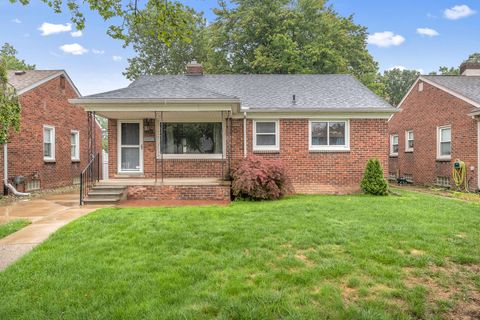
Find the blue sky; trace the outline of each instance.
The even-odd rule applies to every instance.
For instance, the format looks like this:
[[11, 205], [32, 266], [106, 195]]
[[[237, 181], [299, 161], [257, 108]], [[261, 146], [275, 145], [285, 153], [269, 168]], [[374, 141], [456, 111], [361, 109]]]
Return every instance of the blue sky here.
[[[331, 0], [330, 2], [339, 13], [345, 16], [353, 14], [355, 22], [367, 27], [370, 35], [368, 48], [379, 64], [381, 70], [399, 66], [426, 72], [437, 70], [439, 65], [456, 66], [471, 53], [480, 51], [480, 2], [476, 0], [398, 0], [394, 1], [376, 0]], [[0, 43], [9, 42], [19, 51], [19, 56], [28, 62], [36, 64], [38, 69], [66, 69], [82, 94], [89, 94], [114, 89], [128, 85], [128, 81], [123, 77], [122, 73], [127, 65], [127, 58], [133, 54], [129, 48], [123, 48], [120, 41], [109, 38], [105, 32], [109, 23], [104, 22], [98, 15], [85, 9], [87, 21], [85, 30], [81, 34], [76, 34], [73, 26], [69, 27], [69, 13], [55, 14], [43, 3], [38, 0], [33, 0], [30, 5], [25, 7], [18, 4], [11, 4], [6, 0], [0, 0]], [[183, 0], [184, 3], [204, 12], [208, 20], [215, 19], [211, 9], [216, 6], [216, 0]]]

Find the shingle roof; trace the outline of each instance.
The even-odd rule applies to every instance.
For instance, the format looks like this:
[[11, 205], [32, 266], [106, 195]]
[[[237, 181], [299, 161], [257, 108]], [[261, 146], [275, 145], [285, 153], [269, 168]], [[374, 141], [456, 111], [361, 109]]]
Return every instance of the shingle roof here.
[[463, 96], [480, 104], [480, 76], [421, 76], [424, 78], [453, 91]]
[[[84, 97], [84, 99], [107, 99], [111, 98], [122, 99], [142, 98], [171, 99], [184, 98], [189, 99], [214, 98], [212, 99], [238, 98], [242, 106], [252, 109], [357, 109], [364, 108], [393, 109], [393, 107], [369, 90], [352, 76], [343, 75], [204, 75], [200, 76], [174, 75], [143, 76], [126, 88]], [[292, 101], [295, 94], [295, 102]]]
[[63, 72], [62, 70], [27, 70], [21, 73], [17, 71], [13, 70], [9, 70], [7, 73], [8, 82], [18, 91], [20, 91], [41, 81], [53, 75]]

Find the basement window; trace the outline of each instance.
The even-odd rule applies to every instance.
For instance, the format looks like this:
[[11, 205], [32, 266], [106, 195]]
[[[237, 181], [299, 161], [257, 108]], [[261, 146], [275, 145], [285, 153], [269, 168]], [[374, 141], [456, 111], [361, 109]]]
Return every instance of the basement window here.
[[77, 176], [73, 177], [73, 185], [79, 185], [80, 183], [80, 176]]
[[43, 130], [43, 149], [44, 161], [55, 161], [55, 127], [52, 126], [44, 125]]
[[393, 172], [389, 172], [388, 180], [389, 179], [391, 181], [395, 181], [397, 179], [396, 175], [397, 174]]
[[40, 188], [40, 180], [36, 179], [32, 180], [27, 181], [25, 188], [26, 188], [26, 191], [32, 191], [39, 190]]
[[403, 176], [406, 181], [410, 183], [413, 183], [413, 175], [411, 174], [406, 174], [408, 173], [404, 174], [404, 176]]
[[450, 181], [449, 177], [442, 176], [438, 176], [437, 175], [435, 184], [438, 186], [443, 187], [450, 187]]

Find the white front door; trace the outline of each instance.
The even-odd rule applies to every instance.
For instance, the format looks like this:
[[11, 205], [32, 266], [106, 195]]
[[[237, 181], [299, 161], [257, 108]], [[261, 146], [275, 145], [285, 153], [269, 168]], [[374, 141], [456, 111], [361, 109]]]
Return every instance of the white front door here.
[[143, 173], [143, 122], [138, 120], [133, 121], [118, 121], [118, 160], [119, 158], [118, 169], [118, 173]]

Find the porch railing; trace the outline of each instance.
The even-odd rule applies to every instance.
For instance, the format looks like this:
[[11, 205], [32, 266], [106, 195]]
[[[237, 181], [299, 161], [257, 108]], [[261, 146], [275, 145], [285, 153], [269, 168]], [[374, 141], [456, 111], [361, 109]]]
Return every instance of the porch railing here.
[[84, 200], [88, 194], [90, 190], [100, 179], [100, 164], [101, 166], [100, 158], [101, 158], [98, 152], [90, 161], [86, 167], [80, 175], [80, 205], [84, 205]]

